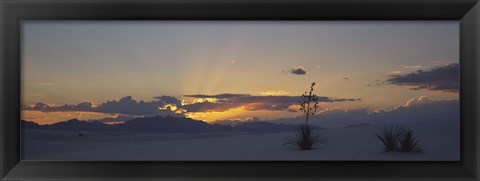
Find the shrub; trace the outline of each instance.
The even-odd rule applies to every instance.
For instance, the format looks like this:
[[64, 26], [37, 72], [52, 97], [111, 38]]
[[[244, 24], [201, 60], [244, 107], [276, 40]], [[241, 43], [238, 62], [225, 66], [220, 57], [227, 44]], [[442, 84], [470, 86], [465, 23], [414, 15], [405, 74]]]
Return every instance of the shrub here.
[[327, 139], [325, 137], [321, 132], [321, 128], [306, 125], [302, 125], [298, 127], [298, 128], [295, 132], [294, 136], [289, 138], [287, 143], [285, 143], [301, 150], [309, 150], [315, 148], [314, 146], [318, 145], [325, 144], [327, 143]]
[[300, 106], [300, 110], [305, 114], [305, 124], [298, 127], [298, 128], [295, 132], [293, 137], [289, 138], [288, 142], [285, 144], [292, 145], [301, 150], [308, 150], [312, 149], [314, 145], [318, 144], [322, 144], [326, 143], [326, 139], [320, 131], [318, 127], [309, 126], [309, 120], [310, 116], [314, 116], [317, 111], [318, 105], [319, 104], [317, 95], [313, 93], [314, 89], [315, 82], [311, 83], [310, 90], [307, 94], [307, 90], [300, 98], [302, 99], [299, 102]]
[[375, 134], [382, 144], [384, 152], [398, 151], [405, 152], [421, 151], [421, 149], [418, 145], [418, 141], [414, 134], [412, 129], [408, 127], [401, 125], [387, 125], [380, 128]]
[[418, 142], [417, 138], [413, 135], [413, 131], [412, 130], [408, 130], [404, 135], [403, 139], [400, 142], [400, 146], [399, 151], [404, 152], [420, 152], [422, 151], [420, 147], [418, 146]]
[[399, 143], [405, 133], [406, 129], [404, 126], [396, 125], [385, 125], [387, 126], [380, 127], [378, 131], [375, 134], [377, 138], [381, 141], [384, 151], [388, 152], [392, 151], [396, 151]]

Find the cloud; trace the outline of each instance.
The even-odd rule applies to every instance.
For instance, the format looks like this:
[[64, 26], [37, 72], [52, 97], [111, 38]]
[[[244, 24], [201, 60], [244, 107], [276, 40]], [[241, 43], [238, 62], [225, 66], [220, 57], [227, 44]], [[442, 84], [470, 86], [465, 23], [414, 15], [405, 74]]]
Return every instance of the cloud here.
[[138, 102], [135, 100], [130, 96], [126, 96], [117, 101], [118, 100], [108, 101], [99, 105], [96, 111], [100, 112], [113, 113], [119, 113], [131, 115], [152, 115], [156, 114], [160, 112], [159, 107], [163, 107], [165, 103], [162, 101], [153, 101], [149, 102], [141, 101]]
[[436, 67], [426, 71], [424, 70], [419, 70], [415, 72], [407, 74], [401, 75], [391, 75], [391, 78], [387, 80], [387, 82], [394, 85], [403, 86], [409, 86], [413, 90], [417, 90], [424, 89], [434, 91], [451, 92], [455, 93], [459, 92], [460, 84], [460, 77], [459, 75], [460, 67], [458, 63], [452, 63], [445, 66]]
[[404, 66], [405, 69], [419, 69], [423, 67], [420, 65], [412, 65], [410, 66]]
[[[229, 102], [244, 103], [268, 103], [272, 104], [279, 103], [298, 103], [299, 99], [299, 96], [253, 96], [249, 95], [249, 96], [240, 97], [236, 97], [231, 99], [225, 100], [219, 100], [219, 102], [223, 102], [227, 103]], [[353, 99], [339, 98], [335, 98], [325, 97], [319, 96], [318, 99], [319, 102], [337, 102], [354, 101], [358, 101], [362, 99]]]
[[379, 113], [386, 112], [394, 110], [404, 109], [414, 107], [416, 106], [429, 104], [433, 102], [428, 96], [421, 96], [417, 98], [413, 98], [409, 100], [404, 104], [400, 105], [397, 106], [392, 109], [389, 110], [385, 109], [378, 109], [374, 110], [374, 112]]
[[241, 106], [238, 104], [231, 104], [217, 103], [206, 101], [205, 102], [201, 102], [190, 104], [184, 105], [183, 108], [189, 112], [224, 112], [229, 110]]
[[401, 71], [395, 70], [397, 71], [392, 71], [387, 74], [391, 75], [399, 75], [404, 73]]
[[155, 115], [177, 115], [169, 109], [164, 110], [160, 109], [166, 105], [173, 102], [179, 103], [181, 101], [173, 97], [165, 96], [157, 97], [155, 101], [138, 101], [134, 100], [131, 96], [126, 96], [118, 100], [113, 100], [105, 102], [99, 105], [95, 105], [90, 102], [84, 102], [77, 104], [67, 104], [58, 106], [50, 105], [43, 103], [38, 103], [32, 106], [24, 105], [22, 106], [22, 110], [32, 110], [46, 112], [76, 111], [98, 112], [101, 113], [115, 113], [129, 115], [144, 115], [148, 116]]
[[[284, 111], [295, 112], [294, 106], [298, 104], [300, 96], [282, 96], [278, 95], [274, 96], [257, 96], [246, 94], [236, 94], [224, 93], [226, 94], [208, 95], [204, 94], [190, 95], [185, 95], [185, 97], [192, 97], [206, 100], [190, 103], [192, 104], [183, 104], [183, 101], [171, 96], [161, 96], [157, 97], [152, 101], [138, 101], [129, 96], [125, 96], [118, 100], [112, 100], [96, 105], [90, 102], [83, 102], [78, 104], [52, 105], [42, 103], [38, 103], [34, 105], [23, 105], [21, 110], [27, 110], [47, 112], [66, 112], [73, 111], [94, 112], [112, 114], [118, 114], [126, 116], [183, 116], [188, 112], [224, 112], [231, 109], [240, 108], [250, 111], [264, 110], [273, 111]], [[359, 101], [362, 99], [353, 99], [329, 97], [318, 97], [318, 102], [334, 102]]]
[[184, 95], [185, 97], [200, 98], [208, 98], [223, 99], [227, 99], [236, 97], [249, 96], [248, 94], [237, 94], [223, 93], [225, 94], [209, 95], [202, 94], [188, 95]]
[[297, 66], [299, 67], [295, 67], [291, 68], [290, 72], [293, 74], [300, 75], [305, 75], [306, 73], [306, 68], [305, 70], [304, 66]]
[[284, 95], [288, 94], [288, 92], [279, 90], [275, 90], [277, 91], [269, 91], [261, 92], [260, 94], [265, 96], [272, 95]]
[[404, 108], [411, 107], [417, 105], [426, 104], [431, 103], [431, 101], [429, 97], [425, 96], [420, 96], [419, 98], [415, 98], [411, 99], [408, 101], [403, 105], [397, 107], [397, 109], [400, 108]]
[[182, 103], [182, 101], [181, 100], [174, 97], [170, 96], [163, 95], [163, 96], [152, 97], [154, 98], [164, 102], [166, 104], [170, 104], [181, 105]]
[[378, 86], [382, 86], [386, 84], [386, 81], [383, 81], [377, 80], [373, 83], [370, 83], [366, 85], [367, 87]]
[[91, 111], [95, 109], [95, 105], [93, 103], [89, 102], [83, 102], [76, 105], [74, 104], [66, 104], [58, 106], [48, 104], [39, 102], [32, 106], [24, 105], [21, 108], [24, 110], [33, 110], [45, 112], [52, 112], [71, 111]]
[[[333, 108], [327, 109], [316, 115], [309, 120], [311, 124], [323, 127], [339, 127], [359, 125], [363, 125], [400, 124], [408, 124], [422, 122], [429, 122], [434, 123], [451, 121], [459, 123], [460, 119], [460, 111], [459, 100], [432, 100], [425, 96], [420, 96], [420, 97], [412, 99], [403, 104], [396, 106], [391, 109], [387, 109], [377, 110], [372, 112], [368, 108], [352, 109]], [[303, 115], [302, 117], [290, 118], [285, 118], [270, 120], [268, 121], [292, 124], [297, 124], [304, 123], [305, 119]]]
[[[189, 97], [202, 98], [214, 98], [218, 99], [214, 101], [210, 101], [198, 102], [194, 103], [185, 105], [182, 107], [188, 112], [222, 112], [227, 111], [231, 109], [238, 108], [242, 108], [246, 110], [253, 111], [260, 110], [281, 111], [285, 110], [288, 111], [292, 111], [290, 106], [298, 104], [300, 97], [298, 96], [281, 96], [279, 95], [275, 96], [271, 95], [267, 96], [260, 96], [244, 94], [220, 94], [216, 95], [188, 95]], [[318, 97], [318, 102], [337, 102], [356, 101], [360, 101], [361, 99], [334, 98], [326, 97]]]

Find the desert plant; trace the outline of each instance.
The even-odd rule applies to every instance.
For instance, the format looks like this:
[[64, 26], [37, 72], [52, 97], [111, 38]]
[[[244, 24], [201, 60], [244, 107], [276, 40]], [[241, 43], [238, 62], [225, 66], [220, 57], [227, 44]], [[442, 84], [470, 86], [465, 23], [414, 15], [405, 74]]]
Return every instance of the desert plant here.
[[407, 126], [401, 125], [386, 125], [380, 128], [375, 134], [382, 144], [384, 152], [398, 151], [405, 152], [420, 151], [421, 150], [418, 145], [418, 141], [414, 135], [413, 130]]
[[289, 138], [287, 143], [285, 143], [301, 150], [309, 150], [314, 148], [314, 145], [326, 144], [327, 140], [325, 136], [321, 133], [321, 129], [317, 127], [306, 125], [300, 125], [296, 131], [294, 137]]
[[307, 93], [306, 91], [301, 97], [301, 101], [299, 101], [300, 106], [300, 110], [303, 111], [306, 116], [305, 125], [308, 126], [309, 117], [310, 115], [314, 116], [317, 110], [318, 106], [318, 97], [313, 93], [315, 82], [312, 82], [310, 89], [311, 90]]
[[382, 144], [384, 151], [388, 152], [392, 151], [396, 151], [398, 147], [398, 145], [406, 131], [406, 127], [399, 125], [386, 125], [384, 126], [379, 128], [379, 129], [375, 134]]
[[317, 110], [318, 106], [318, 97], [313, 93], [314, 89], [315, 82], [312, 82], [309, 93], [306, 92], [302, 94], [301, 99], [299, 102], [300, 106], [300, 110], [305, 114], [305, 124], [298, 127], [298, 128], [295, 132], [293, 137], [289, 138], [287, 144], [292, 145], [302, 150], [309, 150], [313, 148], [315, 144], [323, 144], [327, 142], [327, 140], [323, 134], [321, 134], [321, 130], [319, 128], [308, 125], [310, 116], [314, 116]]
[[407, 131], [404, 135], [402, 141], [401, 139], [400, 144], [399, 151], [404, 152], [421, 152], [422, 150], [418, 145], [418, 140], [414, 135], [412, 130], [407, 130]]

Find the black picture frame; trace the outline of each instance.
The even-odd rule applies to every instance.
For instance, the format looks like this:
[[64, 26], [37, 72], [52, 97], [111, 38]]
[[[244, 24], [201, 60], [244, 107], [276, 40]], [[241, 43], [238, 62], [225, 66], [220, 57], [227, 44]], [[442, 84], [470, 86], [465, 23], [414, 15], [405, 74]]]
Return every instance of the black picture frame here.
[[[149, 179], [168, 180], [461, 180], [480, 180], [479, 139], [479, 117], [480, 25], [480, 4], [478, 0], [336, 0], [209, 0], [142, 0], [138, 1], [126, 0], [87, 0], [83, 1], [71, 0], [0, 0], [1, 25], [0, 34], [1, 43], [0, 54], [0, 176], [0, 180], [145, 180]], [[448, 161], [409, 162], [317, 161], [304, 162], [298, 161], [272, 161], [266, 162], [252, 161], [231, 162], [227, 161], [205, 162], [158, 162], [140, 161], [136, 162], [120, 161], [97, 162], [51, 161], [20, 161], [20, 67], [20, 25], [22, 20], [261, 20], [297, 20], [301, 21], [322, 20], [460, 20], [461, 110], [461, 161], [457, 162]]]

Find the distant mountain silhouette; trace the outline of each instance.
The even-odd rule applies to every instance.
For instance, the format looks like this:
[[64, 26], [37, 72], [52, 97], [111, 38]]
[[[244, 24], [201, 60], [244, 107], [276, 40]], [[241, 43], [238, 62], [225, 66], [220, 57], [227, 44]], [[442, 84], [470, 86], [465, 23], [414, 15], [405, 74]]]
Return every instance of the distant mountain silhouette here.
[[195, 120], [188, 118], [184, 118], [168, 116], [164, 117], [160, 116], [155, 116], [157, 117], [136, 118], [121, 124], [110, 125], [95, 121], [82, 121], [75, 119], [48, 125], [39, 125], [34, 122], [22, 120], [21, 123], [23, 129], [34, 129], [57, 130], [86, 131], [111, 131], [134, 132], [163, 133], [194, 133], [217, 132], [253, 132], [260, 133], [283, 132], [294, 130], [296, 126], [282, 123], [280, 124], [268, 122], [262, 122], [258, 121], [254, 122], [246, 122], [235, 126], [216, 124], [209, 124], [205, 122]]
[[32, 121], [28, 121], [22, 120], [21, 123], [21, 127], [24, 129], [36, 129], [40, 128], [40, 125]]
[[232, 128], [228, 126], [213, 126], [207, 123], [202, 121], [198, 121], [188, 118], [181, 118], [169, 116], [163, 117], [158, 116], [156, 117], [140, 118], [136, 118], [126, 122], [123, 124], [116, 125], [120, 131], [145, 132], [152, 132], [171, 133], [175, 132], [192, 133], [197, 133], [217, 131], [231, 131]]
[[53, 130], [77, 130], [79, 131], [84, 130], [99, 131], [104, 130], [108, 130], [113, 128], [113, 125], [109, 125], [96, 121], [89, 122], [77, 120], [78, 119], [74, 119], [63, 122], [59, 122], [54, 124], [44, 126], [48, 129]]

